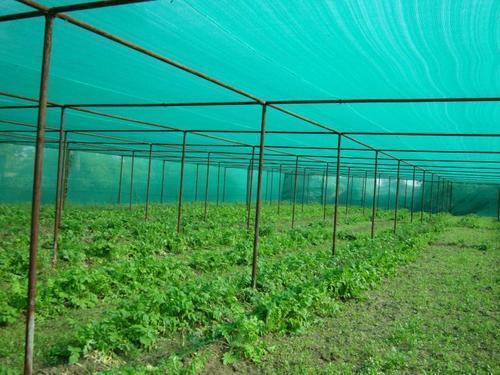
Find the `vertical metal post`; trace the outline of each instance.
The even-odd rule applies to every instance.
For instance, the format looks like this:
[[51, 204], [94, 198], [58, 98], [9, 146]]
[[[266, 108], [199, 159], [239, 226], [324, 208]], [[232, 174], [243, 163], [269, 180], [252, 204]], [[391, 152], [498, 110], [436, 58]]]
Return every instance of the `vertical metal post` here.
[[387, 210], [389, 210], [390, 206], [391, 187], [392, 178], [393, 177], [389, 176], [388, 183], [388, 189], [387, 206]]
[[350, 197], [349, 202], [351, 206], [353, 205], [353, 201], [354, 201], [353, 197], [354, 183], [355, 179], [355, 175], [351, 175], [350, 193]]
[[377, 188], [378, 166], [378, 150], [376, 150], [375, 152], [375, 156], [374, 177], [373, 195], [372, 214], [371, 233], [371, 237], [373, 240], [375, 233], [375, 221], [377, 206]]
[[436, 206], [436, 212], [438, 213], [440, 212], [440, 208], [441, 196], [440, 198], [441, 190], [441, 178], [442, 177], [438, 176], [437, 183], [436, 199], [436, 203], [435, 208]]
[[273, 199], [273, 191], [274, 173], [274, 169], [271, 169], [270, 176], [271, 176], [270, 185], [269, 203], [271, 205], [272, 205]]
[[131, 175], [130, 184], [129, 203], [129, 207], [130, 211], [132, 209], [133, 191], [134, 170], [135, 156], [135, 151], [132, 151], [131, 162]]
[[412, 185], [411, 198], [411, 205], [410, 209], [411, 211], [410, 216], [410, 220], [411, 224], [413, 222], [414, 210], [414, 201], [415, 185], [416, 171], [416, 167], [413, 167]]
[[342, 137], [340, 133], [338, 135], [337, 149], [336, 166], [335, 187], [334, 210], [333, 224], [332, 247], [332, 256], [335, 256], [336, 252], [337, 229], [338, 217], [339, 193], [340, 177], [341, 155], [341, 143]]
[[[65, 208], [68, 188], [67, 188], [70, 169], [69, 163], [70, 161], [70, 154], [69, 143], [71, 143], [67, 141], [67, 131], [65, 131], [65, 149], [63, 159], [63, 166], [62, 187], [60, 199], [61, 201], [60, 206], [62, 210]], [[62, 211], [61, 211], [60, 219], [62, 215]]]
[[434, 178], [434, 174], [431, 174], [430, 190], [430, 194], [429, 211], [429, 217], [432, 217], [433, 205], [433, 194]]
[[450, 186], [449, 201], [449, 206], [448, 210], [451, 214], [452, 213], [452, 209], [453, 207], [452, 203], [453, 195], [453, 182], [450, 182]]
[[309, 204], [309, 192], [310, 182], [311, 174], [307, 174], [306, 177], [306, 186], [305, 203], [308, 204]]
[[258, 175], [257, 180], [257, 187], [256, 206], [255, 211], [254, 234], [253, 250], [252, 269], [252, 278], [251, 285], [254, 290], [256, 288], [257, 278], [257, 261], [260, 236], [260, 219], [261, 201], [262, 179], [264, 160], [264, 151], [265, 135], [266, 117], [267, 105], [264, 103], [262, 107], [262, 113], [260, 134], [259, 155]]
[[306, 186], [306, 177], [307, 171], [304, 167], [303, 171], [302, 186], [301, 209], [301, 212], [305, 211], [304, 210], [304, 202]]
[[221, 164], [219, 160], [218, 164], [217, 177], [217, 182], [216, 199], [216, 207], [220, 206], [219, 205], [220, 187], [220, 180]]
[[423, 174], [423, 176], [421, 188], [421, 205], [420, 220], [421, 224], [423, 222], [423, 218], [425, 199], [425, 180], [426, 172], [424, 169]]
[[199, 164], [196, 164], [195, 182], [195, 192], [194, 201], [196, 202], [198, 199], [198, 190], [199, 172]]
[[279, 167], [279, 171], [278, 190], [278, 215], [280, 214], [280, 210], [282, 197], [282, 165], [281, 163]]
[[445, 181], [443, 193], [443, 198], [441, 206], [442, 207], [441, 210], [444, 211], [448, 212], [448, 201], [450, 193], [450, 181]]
[[255, 146], [252, 146], [252, 156], [249, 164], [248, 189], [247, 210], [247, 230], [251, 229], [250, 228], [251, 207], [252, 201], [253, 179], [254, 162], [255, 152]]
[[25, 349], [24, 366], [24, 374], [32, 374], [33, 370], [33, 354], [35, 319], [35, 306], [36, 284], [37, 262], [39, 231], [42, 177], [46, 119], [47, 110], [48, 90], [53, 24], [53, 15], [45, 15], [45, 22], [43, 52], [40, 85], [38, 114], [37, 125], [37, 134], [35, 154], [33, 186], [31, 222], [30, 248], [29, 253], [28, 286], [28, 299], [26, 321]]
[[497, 193], [497, 220], [500, 221], [500, 188], [498, 188]]
[[[378, 188], [377, 191], [377, 195], [376, 199], [377, 203], [377, 207], [381, 206], [380, 205], [380, 188]], [[380, 175], [379, 175], [376, 177], [378, 186], [382, 185], [381, 184], [381, 180], [382, 180]]]
[[448, 181], [446, 185], [446, 193], [443, 202], [443, 209], [447, 210], [445, 211], [448, 212], [449, 212], [449, 199], [450, 193], [451, 181]]
[[226, 183], [227, 167], [224, 167], [223, 180], [223, 187], [222, 198], [222, 202], [225, 202], [226, 192]]
[[187, 132], [183, 130], [183, 139], [182, 150], [181, 165], [180, 176], [178, 206], [177, 228], [177, 232], [181, 232], [182, 218], [182, 212], [183, 194], [184, 178], [185, 162], [186, 146]]
[[404, 179], [405, 188], [404, 191], [404, 203], [403, 208], [407, 208], [407, 194], [408, 186], [407, 179]]
[[446, 202], [448, 185], [448, 181], [447, 181], [443, 179], [443, 187], [441, 193], [441, 211], [443, 211], [446, 209], [445, 206]]
[[122, 187], [123, 173], [124, 157], [122, 154], [120, 164], [119, 183], [118, 194], [117, 204], [121, 204]]
[[397, 227], [397, 218], [399, 202], [400, 181], [400, 165], [401, 161], [399, 160], [398, 159], [397, 170], [397, 178], [396, 195], [395, 200], [394, 215], [393, 232], [396, 233]]
[[160, 202], [163, 203], [164, 201], [164, 189], [165, 171], [165, 160], [163, 160], [162, 163], [162, 174], [161, 185], [161, 189]]
[[269, 193], [269, 171], [266, 171], [265, 186], [264, 197], [264, 201], [265, 203], [267, 199], [268, 201]]
[[[249, 216], [248, 211], [249, 210], [248, 203], [250, 192], [250, 172], [251, 160], [249, 160], [247, 169], [246, 188], [246, 200], [245, 202], [247, 215], [246, 213], [247, 218]], [[247, 230], [248, 228], [248, 219], [247, 221]]]
[[446, 202], [448, 197], [448, 193], [449, 187], [448, 181], [444, 180], [443, 181], [443, 192], [441, 198], [441, 211], [445, 211], [446, 209]]
[[298, 170], [298, 166], [299, 158], [300, 157], [296, 156], [296, 163], [295, 167], [294, 184], [293, 193], [292, 212], [292, 220], [291, 225], [292, 229], [294, 227], [295, 219], [295, 214], [296, 198], [297, 184]]
[[441, 211], [447, 211], [447, 208], [448, 196], [450, 192], [450, 182], [448, 181], [444, 181], [443, 190], [443, 197], [441, 205]]
[[365, 171], [365, 173], [363, 185], [362, 202], [362, 213], [364, 216], [365, 212], [366, 194], [367, 190], [367, 171]]
[[324, 210], [325, 189], [325, 171], [323, 171], [321, 181], [321, 188], [320, 203], [323, 207]]
[[60, 198], [62, 190], [63, 165], [64, 127], [64, 112], [65, 108], [62, 106], [60, 117], [59, 142], [58, 152], [57, 175], [56, 180], [55, 203], [54, 225], [53, 230], [53, 253], [52, 264], [54, 267], [57, 262], [58, 252], [59, 222], [60, 222], [61, 208], [61, 200]]
[[204, 218], [205, 222], [207, 220], [208, 210], [208, 201], [209, 183], [210, 165], [211, 153], [209, 152], [208, 151], [207, 162], [206, 178], [205, 191], [204, 211]]
[[346, 191], [345, 208], [345, 212], [347, 218], [349, 203], [349, 198], [350, 180], [350, 167], [348, 167], [347, 170], [347, 184]]
[[324, 196], [323, 205], [323, 220], [326, 220], [326, 208], [328, 196], [328, 187], [329, 169], [329, 165], [328, 161], [326, 165], [325, 180]]
[[149, 219], [148, 218], [149, 205], [150, 193], [150, 183], [151, 177], [152, 157], [152, 152], [153, 146], [154, 145], [150, 144], [149, 151], [148, 169], [147, 180], [146, 193], [145, 214], [145, 220]]

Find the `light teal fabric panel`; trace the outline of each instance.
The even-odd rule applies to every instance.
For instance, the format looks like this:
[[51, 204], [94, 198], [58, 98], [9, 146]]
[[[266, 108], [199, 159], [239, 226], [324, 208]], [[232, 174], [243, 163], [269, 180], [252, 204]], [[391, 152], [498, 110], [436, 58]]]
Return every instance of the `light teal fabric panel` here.
[[[464, 0], [373, 1], [355, 0], [306, 2], [296, 0], [257, 2], [248, 0], [200, 1], [158, 1], [75, 12], [73, 16], [265, 99], [499, 96], [500, 83], [500, 2], [493, 0], [470, 1]], [[245, 100], [241, 96], [62, 21], [55, 20], [49, 99], [61, 103], [143, 102]], [[317, 121], [332, 129], [345, 131], [498, 133], [500, 106], [495, 103], [290, 105], [286, 108]], [[141, 120], [141, 124], [70, 110], [66, 111], [66, 129], [107, 130], [100, 135], [70, 133], [69, 140], [75, 144], [93, 141], [128, 141], [130, 150], [144, 150], [149, 142], [180, 144], [182, 134], [165, 132], [108, 132], [112, 130], [163, 129], [167, 128], [256, 131], [260, 128], [260, 106], [232, 106], [226, 107], [153, 108], [104, 108], [101, 112]], [[473, 180], [474, 159], [480, 161], [485, 182], [498, 182], [498, 154], [460, 154], [459, 151], [494, 151], [500, 149], [500, 137], [480, 138], [390, 137], [357, 135], [352, 137], [374, 147], [395, 150], [416, 150], [439, 149], [452, 152], [446, 154], [394, 151], [390, 154], [458, 181]], [[38, 94], [43, 26], [43, 18], [0, 23], [0, 52], [1, 90], [36, 98]], [[307, 146], [336, 147], [336, 136], [331, 134], [267, 134], [266, 145], [297, 148], [267, 150], [267, 159], [282, 157], [285, 162], [293, 163], [295, 155], [325, 163], [335, 156], [335, 150], [309, 150]], [[259, 141], [258, 134], [223, 132], [188, 136], [188, 144], [240, 144], [239, 152], [249, 152]], [[269, 108], [267, 126], [270, 131], [313, 131], [322, 129]], [[24, 130], [36, 124], [36, 109], [0, 110], [0, 119], [23, 123], [19, 125], [0, 123], [1, 129]], [[374, 153], [348, 149], [363, 147], [351, 140], [343, 139], [345, 163], [364, 162], [354, 169], [373, 171], [369, 158]], [[11, 1], [0, 2], [0, 14], [7, 14], [30, 9]], [[47, 121], [49, 129], [58, 129], [60, 109], [50, 108]], [[228, 148], [196, 146], [196, 152], [223, 152]], [[44, 0], [46, 6], [68, 5], [74, 1]], [[23, 101], [1, 97], [0, 105], [19, 104]], [[381, 165], [380, 172], [395, 175], [389, 166]], [[58, 134], [48, 132], [47, 139], [56, 140]], [[456, 173], [457, 165], [466, 167], [460, 176]]]

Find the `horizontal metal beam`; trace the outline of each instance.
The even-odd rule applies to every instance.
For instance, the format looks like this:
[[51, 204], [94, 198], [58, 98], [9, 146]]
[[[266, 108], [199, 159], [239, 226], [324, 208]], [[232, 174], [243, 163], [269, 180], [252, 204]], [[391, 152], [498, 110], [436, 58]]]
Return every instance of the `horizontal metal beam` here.
[[[78, 132], [82, 133], [89, 132], [95, 133], [104, 132], [129, 133], [182, 133], [217, 133], [240, 134], [259, 134], [260, 132], [255, 130], [239, 129], [68, 129], [67, 132]], [[397, 133], [387, 132], [340, 132], [341, 135], [366, 135], [389, 136], [418, 136], [451, 137], [500, 137], [500, 133], [425, 133], [411, 132], [405, 133], [401, 132]], [[276, 131], [268, 130], [265, 134], [309, 135], [332, 135], [332, 131], [284, 131], [286, 130]], [[0, 130], [0, 132], [5, 132], [9, 130]]]
[[440, 103], [463, 102], [500, 102], [500, 97], [436, 97], [434, 98], [364, 98], [342, 99], [302, 99], [280, 100], [268, 101], [268, 104], [293, 105], [300, 104], [300, 105], [321, 104], [379, 104], [383, 103], [387, 104], [394, 103], [392, 104], [411, 103]]
[[[433, 103], [474, 102], [500, 102], [500, 97], [444, 97], [442, 98], [373, 98], [367, 99], [363, 98], [341, 99], [301, 99], [279, 100], [266, 101], [270, 105], [280, 105], [299, 104], [303, 105], [314, 104], [377, 104], [420, 103]], [[206, 106], [224, 106], [247, 105], [255, 105], [260, 103], [253, 101], [197, 101], [193, 102], [155, 102], [133, 103], [67, 103], [62, 106], [67, 107], [92, 107], [96, 108], [101, 107], [179, 107]], [[31, 108], [36, 106], [18, 106], [18, 108]], [[35, 13], [39, 15], [39, 11], [26, 13]], [[7, 107], [0, 107], [1, 108], [9, 108]]]
[[[94, 9], [106, 7], [130, 4], [135, 3], [148, 2], [153, 0], [102, 0], [100, 1], [96, 1], [74, 4], [52, 7], [45, 10], [30, 11], [0, 16], [0, 22], [10, 21], [23, 19], [39, 17], [47, 15], [56, 15], [62, 13], [66, 13], [74, 11], [78, 11]], [[30, 6], [30, 1], [18, 0], [24, 4]]]

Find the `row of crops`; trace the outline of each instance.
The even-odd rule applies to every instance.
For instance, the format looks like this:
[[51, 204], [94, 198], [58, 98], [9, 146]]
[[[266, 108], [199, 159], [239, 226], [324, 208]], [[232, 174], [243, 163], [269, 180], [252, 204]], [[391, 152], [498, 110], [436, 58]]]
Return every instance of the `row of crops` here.
[[[64, 212], [59, 262], [56, 267], [51, 266], [52, 247], [51, 232], [53, 217], [52, 206], [43, 207], [37, 302], [37, 328], [35, 361], [39, 368], [90, 361], [99, 369], [118, 368], [123, 372], [130, 360], [164, 347], [162, 358], [128, 369], [132, 372], [143, 370], [190, 372], [202, 367], [206, 357], [204, 349], [215, 342], [222, 346], [221, 359], [226, 365], [244, 359], [258, 362], [271, 349], [264, 338], [270, 334], [287, 334], [304, 330], [318, 318], [335, 312], [345, 300], [357, 297], [361, 292], [374, 286], [404, 263], [411, 261], [448, 222], [448, 215], [440, 214], [410, 224], [409, 211], [401, 210], [397, 235], [392, 232], [392, 211], [379, 210], [376, 238], [369, 239], [370, 217], [359, 208], [352, 207], [340, 218], [338, 255], [331, 257], [331, 214], [325, 222], [321, 205], [307, 205], [299, 211], [295, 229], [290, 227], [291, 208], [285, 204], [278, 215], [276, 206], [267, 204], [263, 207], [260, 252], [258, 261], [257, 290], [250, 288], [253, 232], [246, 230], [245, 206], [232, 204], [210, 207], [208, 219], [204, 221], [203, 208], [198, 204], [188, 204], [185, 209], [183, 233], [175, 231], [176, 207], [172, 205], [153, 205], [148, 222], [141, 207], [88, 207], [68, 206]], [[28, 205], [1, 205], [0, 213], [0, 370], [18, 372], [22, 362], [19, 348], [23, 345], [23, 317], [26, 301], [30, 209]]]

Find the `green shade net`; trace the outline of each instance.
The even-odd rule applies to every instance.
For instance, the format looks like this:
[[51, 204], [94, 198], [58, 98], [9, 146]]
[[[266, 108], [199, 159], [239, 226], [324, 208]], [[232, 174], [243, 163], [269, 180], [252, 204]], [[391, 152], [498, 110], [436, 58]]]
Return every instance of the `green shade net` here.
[[[500, 2], [494, 0], [334, 1], [194, 1], [166, 0], [74, 12], [74, 17], [218, 79], [265, 100], [343, 98], [494, 97], [500, 94]], [[260, 105], [238, 106], [143, 108], [90, 108], [116, 117], [111, 118], [72, 109], [66, 110], [65, 129], [87, 131], [67, 133], [75, 151], [70, 173], [69, 198], [82, 203], [115, 202], [121, 155], [126, 155], [123, 194], [128, 191], [129, 156], [133, 150], [140, 153], [135, 200], [143, 201], [148, 142], [169, 144], [155, 147], [151, 191], [152, 200], [158, 200], [162, 159], [167, 151], [179, 158], [182, 133], [157, 131], [163, 129], [218, 130], [222, 132], [188, 135], [189, 156], [205, 158], [209, 150], [229, 166], [240, 152], [242, 166], [229, 167], [227, 199], [241, 202], [246, 193], [246, 167], [252, 146], [259, 145]], [[245, 97], [63, 21], [55, 19], [48, 100], [58, 103], [130, 103], [208, 101], [248, 101]], [[354, 175], [352, 199], [358, 199], [365, 171], [373, 183], [373, 152], [353, 140], [387, 151], [389, 155], [405, 160], [402, 177], [412, 180], [413, 166], [417, 166], [418, 191], [423, 169], [455, 184], [454, 194], [461, 211], [496, 214], [496, 190], [500, 180], [500, 137], [391, 136], [386, 135], [355, 135], [343, 141], [343, 177], [349, 165]], [[331, 129], [346, 132], [406, 132], [498, 134], [500, 119], [499, 102], [469, 102], [463, 103], [351, 104], [282, 105], [286, 109], [307, 117]], [[0, 23], [0, 91], [34, 98], [38, 98], [44, 19], [33, 18]], [[286, 166], [282, 183], [282, 199], [288, 199], [288, 179], [292, 178], [295, 156], [299, 154], [301, 169], [314, 161], [317, 169], [308, 190], [312, 194], [328, 162], [335, 162], [337, 136], [326, 132], [322, 134], [266, 134], [266, 168], [277, 169], [280, 162]], [[12, 163], [13, 154], [24, 152], [27, 164], [33, 160], [27, 145], [32, 144], [38, 110], [35, 109], [0, 109], [0, 128], [10, 132], [0, 134], [0, 142], [16, 141], [22, 152], [2, 146], [2, 200], [29, 200], [31, 169], [22, 163]], [[49, 108], [44, 185], [54, 180], [60, 109]], [[308, 132], [325, 130], [269, 107], [266, 130]], [[395, 180], [397, 162], [381, 154], [381, 193], [389, 197], [388, 176]], [[175, 200], [179, 161], [168, 162], [168, 200]], [[196, 162], [189, 161], [186, 171], [186, 199], [193, 199]], [[13, 1], [1, 1], [0, 16], [33, 9]], [[0, 95], [0, 106], [30, 104], [25, 100]], [[77, 3], [73, 1], [40, 1], [50, 7]], [[99, 147], [88, 142], [121, 142]], [[273, 184], [278, 195], [278, 174], [275, 170]], [[25, 194], [14, 193], [21, 180]], [[251, 131], [255, 133], [236, 133], [228, 131]], [[210, 177], [216, 178], [215, 168]]]

